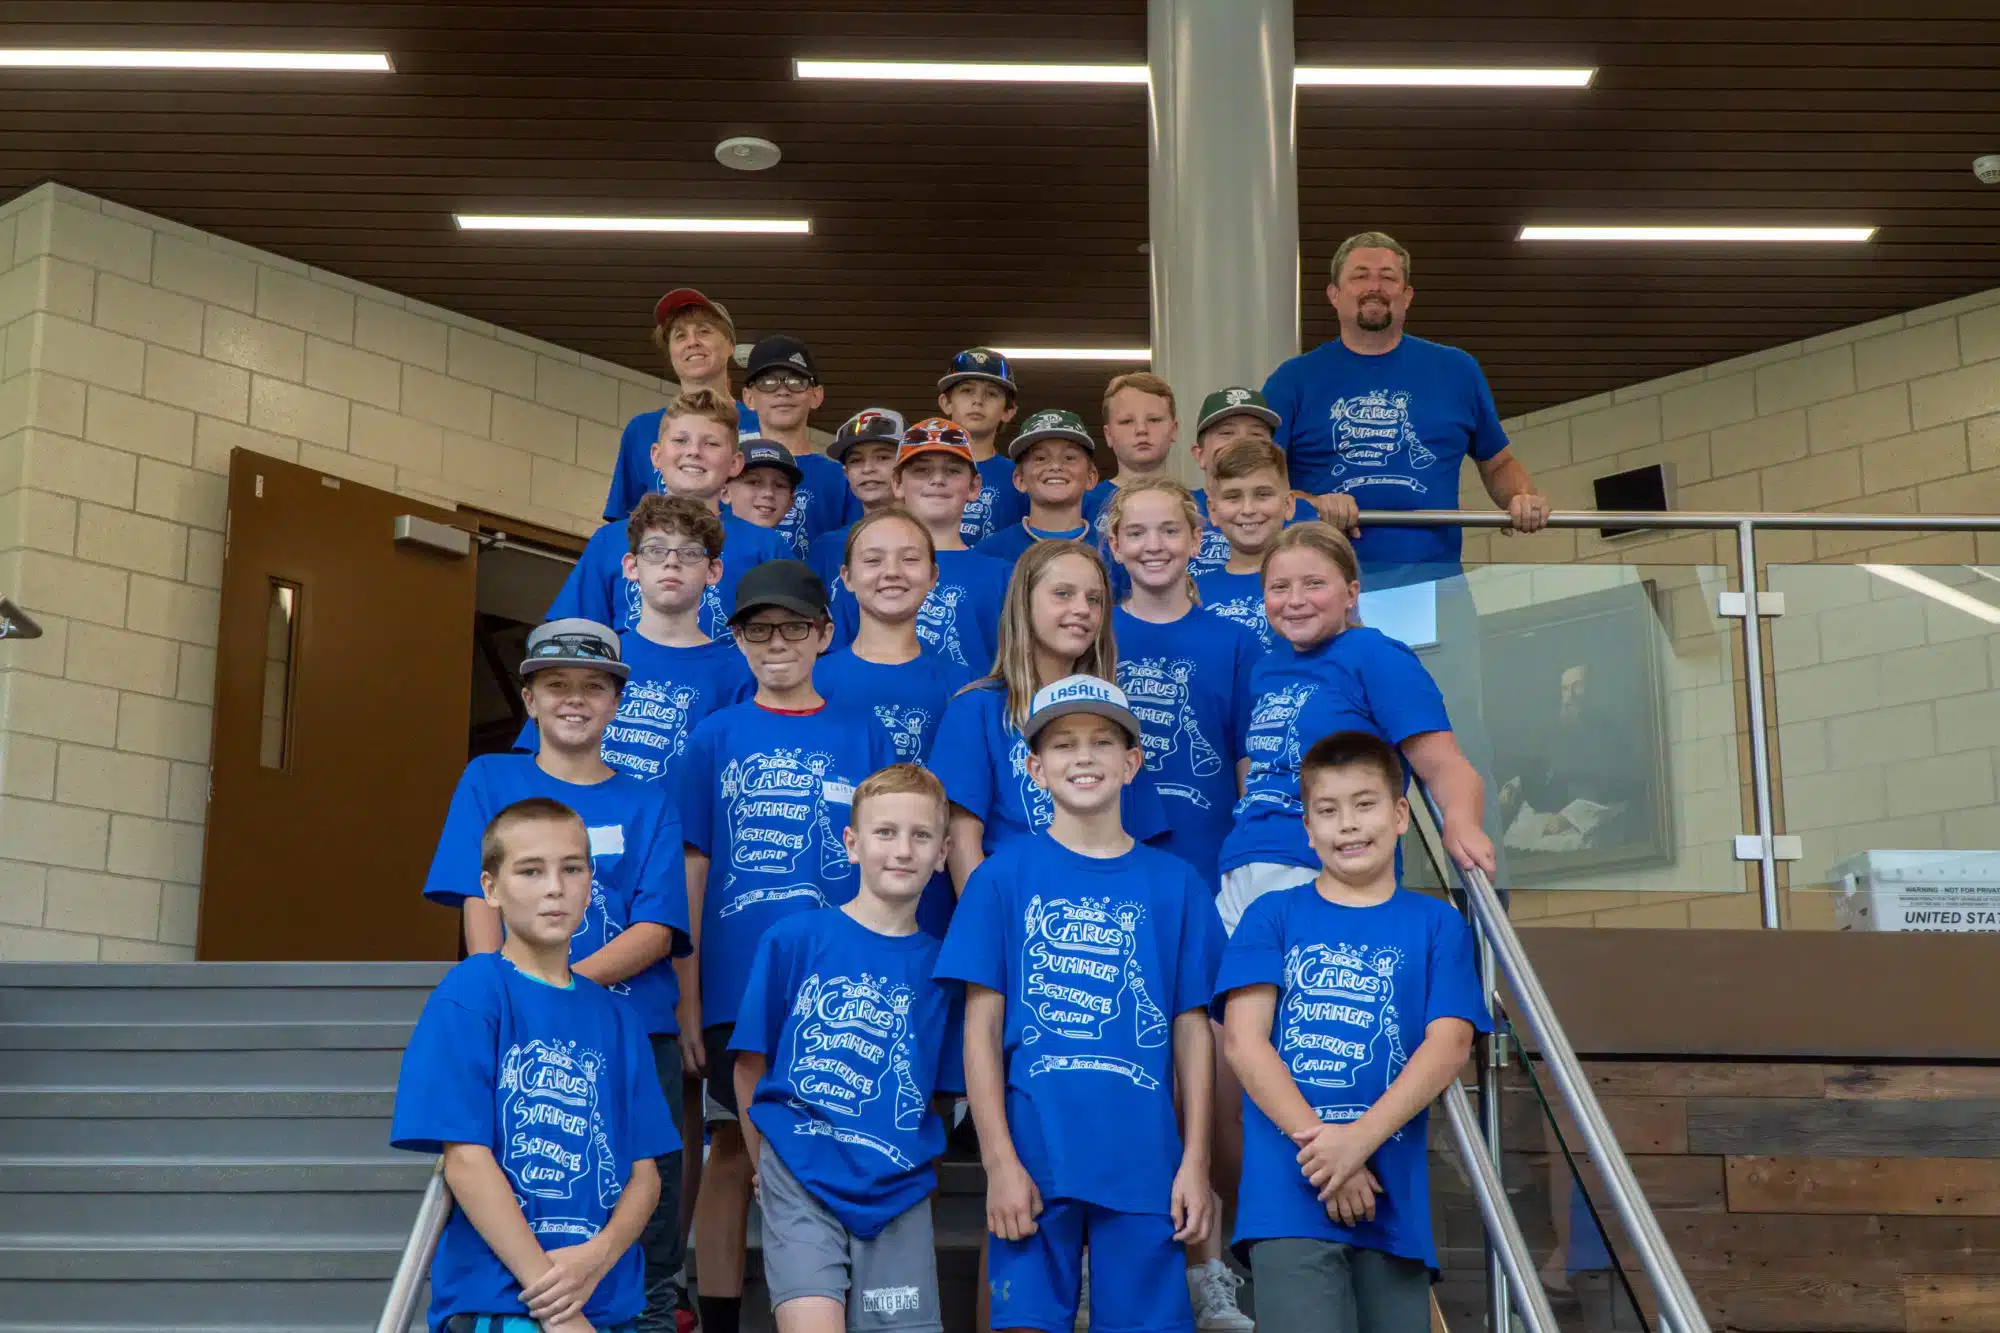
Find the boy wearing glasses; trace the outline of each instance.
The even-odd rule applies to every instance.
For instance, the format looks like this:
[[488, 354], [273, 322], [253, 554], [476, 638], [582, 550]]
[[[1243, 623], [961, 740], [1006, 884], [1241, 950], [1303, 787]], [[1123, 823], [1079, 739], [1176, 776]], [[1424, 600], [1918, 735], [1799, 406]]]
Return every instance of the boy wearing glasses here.
[[[473, 759], [457, 784], [423, 890], [426, 899], [461, 910], [467, 955], [497, 952], [505, 942], [501, 917], [482, 886], [482, 838], [495, 817], [517, 802], [539, 797], [558, 802], [582, 817], [590, 856], [589, 899], [569, 938], [570, 971], [604, 987], [644, 1025], [679, 1143], [681, 1055], [677, 1026], [681, 986], [673, 955], [687, 955], [692, 945], [681, 824], [665, 785], [645, 783], [606, 764], [603, 740], [630, 670], [609, 627], [583, 619], [548, 622], [531, 632], [520, 671], [523, 703], [540, 732], [538, 751], [488, 754]], [[678, 1150], [658, 1158], [660, 1194], [641, 1235], [649, 1321], [672, 1320], [683, 1247], [679, 1221], [682, 1169]]]
[[[751, 568], [784, 555], [778, 536], [723, 510], [721, 496], [728, 483], [745, 466], [736, 431], [737, 410], [727, 399], [705, 390], [685, 394], [665, 411], [652, 455], [667, 495], [683, 497], [720, 516], [725, 546], [719, 578], [705, 588], [699, 618], [700, 630], [711, 638], [725, 638], [738, 580]], [[626, 519], [604, 524], [592, 537], [547, 612], [548, 619], [582, 617], [625, 631], [638, 625], [644, 604], [639, 585], [625, 570], [630, 543]]]
[[809, 552], [813, 538], [836, 529], [858, 515], [840, 465], [816, 451], [808, 428], [809, 414], [823, 403], [824, 393], [810, 351], [801, 340], [777, 333], [759, 341], [749, 355], [743, 401], [757, 416], [762, 435], [788, 447], [803, 474], [791, 507], [776, 529], [792, 557], [803, 560]]
[[773, 923], [807, 910], [844, 904], [856, 893], [855, 871], [844, 846], [854, 789], [869, 775], [896, 762], [892, 743], [870, 717], [830, 706], [814, 687], [814, 666], [833, 635], [824, 584], [803, 562], [781, 559], [753, 568], [740, 585], [731, 627], [757, 685], [752, 699], [714, 713], [694, 729], [676, 779], [686, 847], [686, 884], [699, 982], [681, 997], [682, 1055], [707, 1078], [704, 1114], [711, 1130], [710, 1152], [699, 1186], [693, 1225], [699, 1264], [700, 1320], [705, 1333], [738, 1333], [752, 1167], [738, 1126], [730, 1039], [758, 943]]
[[941, 414], [964, 428], [980, 481], [963, 514], [962, 535], [965, 546], [972, 547], [997, 531], [1011, 526], [1025, 516], [1025, 501], [1013, 484], [1013, 460], [998, 449], [998, 433], [1017, 415], [1017, 387], [1006, 357], [988, 348], [972, 348], [955, 355], [947, 374], [938, 381], [938, 402]]

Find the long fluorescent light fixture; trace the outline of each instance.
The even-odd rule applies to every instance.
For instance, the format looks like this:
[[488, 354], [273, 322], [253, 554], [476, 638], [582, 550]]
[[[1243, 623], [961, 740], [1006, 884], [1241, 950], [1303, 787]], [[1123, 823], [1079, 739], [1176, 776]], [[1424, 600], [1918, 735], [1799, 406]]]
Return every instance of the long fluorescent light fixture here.
[[633, 217], [482, 215], [453, 214], [458, 228], [469, 231], [678, 234], [767, 234], [810, 235], [812, 226], [810, 219], [711, 218], [701, 217]]
[[[873, 81], [1142, 85], [1148, 83], [1148, 68], [1142, 64], [1057, 64], [990, 62], [876, 61], [799, 60], [795, 60], [795, 76], [800, 79], [858, 80]], [[1507, 68], [1300, 66], [1295, 71], [1296, 87], [1466, 87], [1588, 88], [1594, 78], [1595, 68]]]
[[1022, 347], [992, 346], [992, 350], [1012, 360], [1033, 361], [1149, 362], [1153, 356], [1150, 347]]
[[0, 48], [0, 67], [31, 68], [143, 69], [393, 73], [389, 55], [378, 53], [192, 50]]
[[1632, 242], [1644, 243], [1856, 243], [1869, 241], [1877, 232], [1877, 227], [1703, 226], [1539, 226], [1522, 226], [1517, 239], [1521, 241]]
[[2000, 624], [2000, 609], [1936, 579], [1901, 565], [1865, 564], [1859, 566], [1873, 575], [1971, 615], [1987, 623]]

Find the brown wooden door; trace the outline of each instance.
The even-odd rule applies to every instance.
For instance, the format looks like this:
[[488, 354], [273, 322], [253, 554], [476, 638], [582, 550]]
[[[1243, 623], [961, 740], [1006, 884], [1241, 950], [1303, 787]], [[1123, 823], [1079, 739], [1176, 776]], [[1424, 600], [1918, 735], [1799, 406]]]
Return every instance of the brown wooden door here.
[[228, 540], [223, 581], [210, 797], [197, 949], [203, 960], [446, 960], [456, 957], [458, 914], [423, 901], [420, 890], [455, 781], [466, 763], [477, 549], [457, 558], [395, 542], [396, 519], [403, 514], [450, 524], [453, 514], [320, 472], [239, 450], [231, 460]]

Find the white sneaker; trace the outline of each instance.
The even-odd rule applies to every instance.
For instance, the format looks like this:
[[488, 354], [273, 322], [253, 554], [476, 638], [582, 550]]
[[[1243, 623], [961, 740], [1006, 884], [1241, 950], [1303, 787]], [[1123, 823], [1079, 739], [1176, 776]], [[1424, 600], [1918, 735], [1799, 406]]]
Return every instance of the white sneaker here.
[[1211, 1259], [1198, 1267], [1187, 1270], [1187, 1279], [1197, 1327], [1200, 1333], [1254, 1333], [1255, 1323], [1238, 1307], [1237, 1292], [1245, 1280], [1228, 1268], [1221, 1259]]

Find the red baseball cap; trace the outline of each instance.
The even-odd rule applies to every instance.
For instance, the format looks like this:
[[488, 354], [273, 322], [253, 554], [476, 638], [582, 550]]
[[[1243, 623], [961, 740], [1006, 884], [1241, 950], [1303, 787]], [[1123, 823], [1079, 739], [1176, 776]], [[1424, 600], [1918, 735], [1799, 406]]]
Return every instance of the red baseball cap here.
[[679, 288], [668, 292], [656, 302], [655, 313], [656, 327], [664, 327], [681, 311], [692, 308], [703, 308], [713, 311], [723, 322], [733, 342], [735, 333], [733, 320], [725, 307], [707, 297], [698, 290], [690, 288]]

